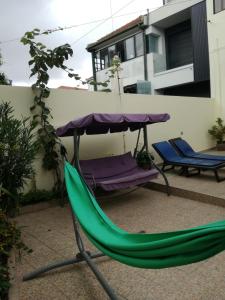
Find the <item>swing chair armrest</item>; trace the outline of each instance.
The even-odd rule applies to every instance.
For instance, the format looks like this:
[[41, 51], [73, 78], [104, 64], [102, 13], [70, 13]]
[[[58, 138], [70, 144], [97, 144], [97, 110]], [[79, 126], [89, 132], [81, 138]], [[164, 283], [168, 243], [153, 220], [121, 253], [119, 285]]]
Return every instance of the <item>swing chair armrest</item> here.
[[86, 176], [90, 176], [94, 186], [94, 189], [96, 189], [97, 185], [96, 186], [96, 181], [94, 175], [90, 172], [82, 172], [82, 173], [84, 177], [84, 180]]

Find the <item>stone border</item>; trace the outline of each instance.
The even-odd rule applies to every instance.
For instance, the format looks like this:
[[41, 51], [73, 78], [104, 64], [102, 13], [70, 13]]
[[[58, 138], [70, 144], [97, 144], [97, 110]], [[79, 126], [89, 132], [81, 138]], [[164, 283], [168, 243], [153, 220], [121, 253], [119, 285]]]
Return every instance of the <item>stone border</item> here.
[[[222, 206], [220, 207], [225, 207], [225, 199], [217, 197], [210, 195], [205, 194], [185, 189], [172, 186], [170, 186], [171, 194], [175, 196], [178, 196], [184, 198], [201, 202], [213, 205]], [[150, 182], [145, 185], [146, 188], [151, 189], [157, 191], [165, 192], [166, 194], [166, 186], [163, 184], [154, 182]]]

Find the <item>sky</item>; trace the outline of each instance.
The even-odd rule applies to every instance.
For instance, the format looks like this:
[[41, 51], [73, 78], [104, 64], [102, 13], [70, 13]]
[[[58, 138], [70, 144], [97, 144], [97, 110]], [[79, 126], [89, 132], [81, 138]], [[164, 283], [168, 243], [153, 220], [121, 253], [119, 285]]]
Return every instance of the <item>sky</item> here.
[[[28, 63], [30, 58], [29, 54], [28, 47], [21, 44], [20, 39], [26, 31], [30, 31], [37, 27], [41, 30], [54, 29], [61, 27], [75, 26], [73, 28], [60, 31], [39, 38], [40, 41], [50, 48], [54, 48], [66, 43], [70, 44], [74, 52], [73, 57], [66, 62], [67, 67], [74, 69], [84, 80], [92, 75], [92, 69], [91, 54], [86, 51], [87, 45], [95, 41], [139, 16], [146, 13], [147, 9], [152, 10], [159, 8], [162, 4], [162, 0], [99, 0], [95, 1], [89, 0], [83, 0], [79, 1], [71, 0], [10, 0], [6, 1], [0, 0], [1, 5], [0, 18], [0, 50], [3, 60], [3, 64], [0, 68], [0, 72], [4, 72], [8, 78], [12, 80], [14, 85], [27, 86], [31, 86], [36, 78], [29, 78], [30, 74], [30, 70]], [[58, 87], [62, 85], [71, 86], [79, 86], [79, 83], [70, 78], [61, 70], [50, 70], [50, 76], [49, 87]]]

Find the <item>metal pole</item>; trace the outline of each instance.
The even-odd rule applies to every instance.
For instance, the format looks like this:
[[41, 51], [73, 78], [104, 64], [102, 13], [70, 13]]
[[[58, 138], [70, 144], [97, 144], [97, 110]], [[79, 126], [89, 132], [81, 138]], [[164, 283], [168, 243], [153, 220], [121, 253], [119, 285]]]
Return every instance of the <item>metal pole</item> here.
[[170, 194], [170, 188], [168, 180], [165, 174], [164, 173], [153, 161], [150, 154], [149, 155], [148, 144], [147, 128], [146, 124], [143, 128], [144, 145], [149, 158], [152, 165], [153, 166], [158, 170], [161, 175], [162, 175], [165, 182], [167, 193], [168, 197]]
[[[23, 276], [23, 281], [26, 281], [31, 280], [39, 276], [40, 275], [50, 271], [57, 268], [62, 267], [73, 264], [76, 264], [80, 262], [85, 261], [85, 258], [79, 255], [76, 255], [76, 257], [62, 261], [58, 261], [51, 263], [48, 265], [44, 267], [42, 267], [38, 269]], [[92, 258], [96, 258], [106, 256], [102, 253], [94, 253], [89, 256]]]
[[148, 153], [149, 153], [148, 146], [148, 141], [147, 132], [147, 128], [146, 124], [143, 128], [143, 133], [144, 141], [144, 145], [147, 152]]
[[76, 167], [80, 174], [81, 174], [81, 171], [79, 161], [79, 150], [80, 138], [78, 134], [76, 129], [75, 128], [73, 137], [74, 143], [74, 166]]
[[141, 129], [139, 129], [138, 134], [136, 145], [136, 146], [134, 150], [134, 156], [133, 154], [134, 158], [136, 158], [138, 146], [139, 142]]
[[83, 252], [81, 253], [88, 265], [91, 269], [94, 274], [98, 280], [100, 284], [101, 284], [105, 291], [108, 295], [111, 300], [119, 300], [119, 299], [116, 295], [114, 291], [109, 285], [105, 278], [103, 276], [99, 271], [96, 266], [90, 258], [86, 252]]

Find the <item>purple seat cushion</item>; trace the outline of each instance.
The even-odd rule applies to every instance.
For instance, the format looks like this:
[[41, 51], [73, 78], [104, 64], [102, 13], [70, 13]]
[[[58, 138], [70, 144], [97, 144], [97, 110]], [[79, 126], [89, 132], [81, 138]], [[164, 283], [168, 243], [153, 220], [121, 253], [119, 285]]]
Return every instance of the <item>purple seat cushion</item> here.
[[88, 185], [92, 187], [99, 186], [103, 189], [109, 191], [122, 188], [126, 188], [145, 183], [152, 179], [157, 177], [158, 173], [157, 169], [145, 170], [138, 167], [136, 161], [132, 156], [130, 152], [121, 155], [96, 159], [86, 160], [81, 160], [80, 163], [81, 169], [84, 175], [84, 177]]

